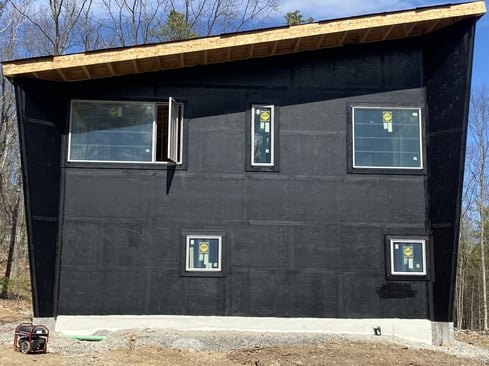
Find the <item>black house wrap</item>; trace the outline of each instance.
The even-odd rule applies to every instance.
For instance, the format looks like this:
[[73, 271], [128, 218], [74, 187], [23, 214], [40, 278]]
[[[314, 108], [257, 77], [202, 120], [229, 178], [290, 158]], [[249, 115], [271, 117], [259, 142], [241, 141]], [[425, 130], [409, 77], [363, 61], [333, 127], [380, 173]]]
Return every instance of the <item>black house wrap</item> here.
[[[184, 67], [76, 80], [58, 80], [9, 71], [10, 62], [4, 63], [4, 73], [15, 84], [27, 210], [35, 317], [55, 317], [59, 315], [202, 315], [276, 317], [428, 319], [437, 322], [451, 322], [475, 23], [481, 12], [455, 18], [449, 25], [413, 36], [408, 34], [369, 42], [353, 41], [344, 45]], [[106, 133], [108, 128], [92, 126], [124, 117], [137, 106], [151, 114], [154, 105], [167, 111], [170, 96], [178, 106], [181, 120], [177, 146], [180, 162], [131, 162], [115, 157], [100, 161], [108, 144], [119, 152], [126, 143], [112, 140], [81, 142], [80, 154], [75, 157], [77, 113], [91, 113], [85, 137], [95, 127]], [[392, 142], [405, 114], [415, 132], [390, 149], [410, 155], [408, 161], [380, 162], [384, 141]], [[377, 135], [361, 130], [362, 122], [379, 127]], [[98, 123], [96, 108], [105, 108], [108, 114]], [[264, 149], [252, 164], [256, 144]], [[384, 121], [363, 117], [377, 113]], [[142, 152], [151, 153], [160, 140]], [[96, 147], [98, 159], [88, 156]]]

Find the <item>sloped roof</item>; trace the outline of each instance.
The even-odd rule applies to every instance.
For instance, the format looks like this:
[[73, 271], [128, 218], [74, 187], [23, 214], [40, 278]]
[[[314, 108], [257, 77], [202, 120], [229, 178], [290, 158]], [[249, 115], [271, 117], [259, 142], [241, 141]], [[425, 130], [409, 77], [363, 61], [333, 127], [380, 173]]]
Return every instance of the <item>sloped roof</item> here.
[[340, 47], [351, 44], [367, 43], [421, 36], [470, 18], [479, 18], [486, 12], [485, 1], [452, 4], [346, 18], [299, 25], [257, 30], [188, 40], [85, 52], [75, 54], [8, 61], [3, 63], [3, 75], [11, 80], [18, 76], [65, 82], [77, 81], [188, 67], [199, 65], [222, 63], [240, 60], [288, 54], [320, 49]]

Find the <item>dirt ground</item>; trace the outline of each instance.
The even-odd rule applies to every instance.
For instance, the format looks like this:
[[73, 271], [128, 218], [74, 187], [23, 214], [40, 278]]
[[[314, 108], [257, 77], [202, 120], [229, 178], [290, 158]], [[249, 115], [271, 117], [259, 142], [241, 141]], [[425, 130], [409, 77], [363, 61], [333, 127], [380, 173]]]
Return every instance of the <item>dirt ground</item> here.
[[[11, 366], [31, 364], [56, 366], [61, 365], [98, 365], [102, 366], [141, 365], [180, 365], [184, 366], [195, 365], [221, 365], [225, 366], [236, 365], [270, 366], [287, 365], [335, 365], [344, 366], [348, 365], [385, 366], [399, 365], [406, 366], [442, 365], [447, 366], [462, 365], [466, 366], [485, 365], [482, 361], [465, 359], [442, 352], [423, 349], [414, 349], [398, 345], [379, 343], [361, 343], [340, 341], [316, 345], [283, 345], [262, 347], [258, 346], [246, 349], [235, 350], [225, 353], [215, 353], [203, 351], [189, 351], [169, 348], [149, 347], [133, 347], [129, 345], [123, 349], [111, 349], [106, 352], [81, 356], [75, 353], [71, 354], [64, 352], [60, 353], [50, 350], [45, 354], [24, 354], [14, 351], [13, 347], [4, 344], [0, 345], [0, 365]], [[0, 300], [0, 332], [11, 332], [12, 342], [14, 333], [12, 329], [5, 329], [6, 324], [25, 321], [30, 315], [27, 304], [20, 302]], [[471, 334], [458, 334], [457, 340], [482, 347], [487, 348], [489, 355], [489, 335]]]

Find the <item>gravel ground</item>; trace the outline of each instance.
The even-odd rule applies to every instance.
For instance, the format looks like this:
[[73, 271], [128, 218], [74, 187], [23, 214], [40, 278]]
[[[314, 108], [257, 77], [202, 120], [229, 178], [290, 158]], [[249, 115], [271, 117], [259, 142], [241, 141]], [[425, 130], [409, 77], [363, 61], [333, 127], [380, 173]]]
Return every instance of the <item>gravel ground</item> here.
[[[349, 342], [384, 343], [397, 345], [410, 349], [421, 349], [447, 353], [455, 356], [474, 359], [489, 364], [489, 349], [462, 342], [457, 342], [449, 347], [432, 346], [387, 336], [334, 334], [316, 333], [273, 333], [251, 332], [221, 331], [179, 331], [171, 329], [131, 329], [115, 331], [99, 331], [94, 334], [105, 336], [105, 341], [80, 341], [55, 332], [51, 332], [48, 343], [48, 351], [62, 355], [89, 355], [93, 356], [112, 350], [125, 350], [149, 346], [163, 347], [183, 350], [206, 351], [223, 353], [238, 349], [247, 349], [278, 345], [299, 345]], [[8, 323], [0, 326], [0, 345], [11, 346], [13, 342], [14, 330], [19, 323]]]

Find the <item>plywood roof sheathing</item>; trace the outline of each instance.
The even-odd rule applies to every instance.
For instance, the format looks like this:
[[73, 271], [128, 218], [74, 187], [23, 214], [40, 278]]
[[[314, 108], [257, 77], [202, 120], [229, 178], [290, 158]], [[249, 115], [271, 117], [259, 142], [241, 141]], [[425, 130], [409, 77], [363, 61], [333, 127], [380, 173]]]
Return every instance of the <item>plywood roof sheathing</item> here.
[[[363, 16], [311, 23], [294, 26], [265, 29], [164, 43], [143, 45], [113, 49], [92, 51], [76, 54], [7, 61], [3, 63], [3, 75], [10, 79], [20, 76], [51, 80], [75, 81], [81, 78], [88, 79], [152, 71], [210, 63], [223, 62], [298, 52], [313, 49], [340, 47], [350, 44], [376, 42], [423, 35], [440, 29], [461, 20], [478, 18], [486, 12], [485, 1], [477, 1], [468, 3], [454, 4]], [[107, 69], [104, 74], [103, 65]]]

